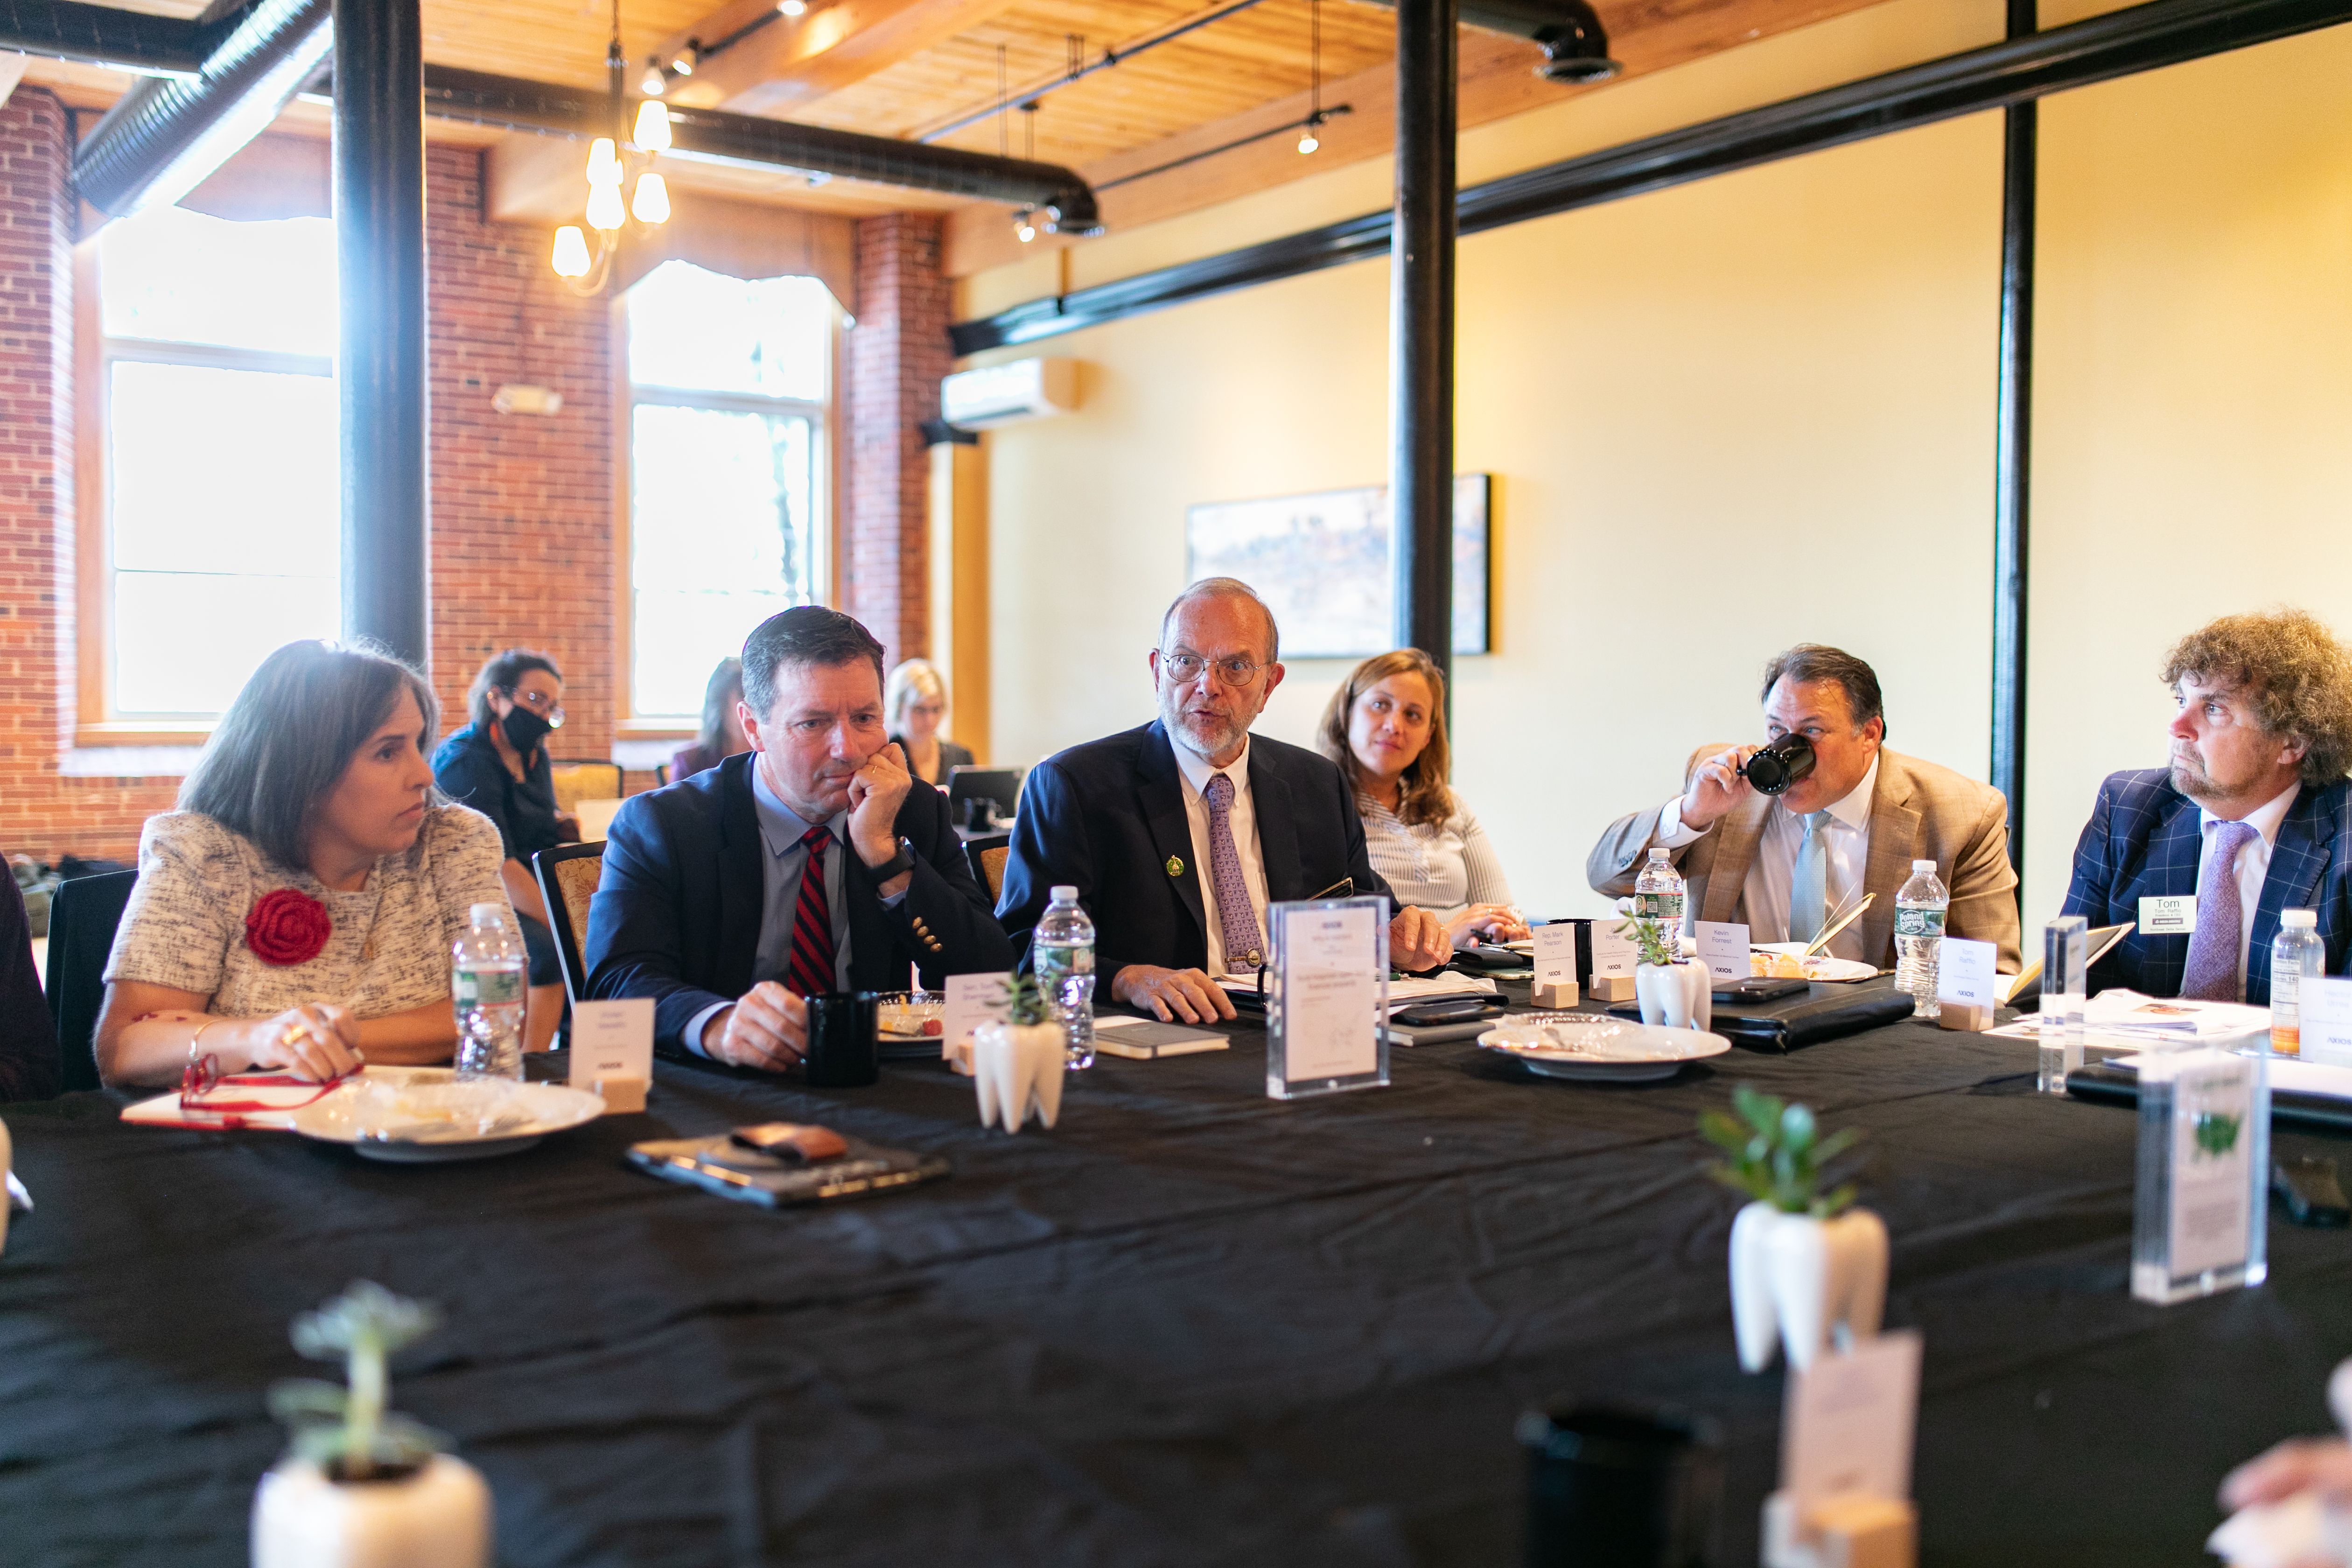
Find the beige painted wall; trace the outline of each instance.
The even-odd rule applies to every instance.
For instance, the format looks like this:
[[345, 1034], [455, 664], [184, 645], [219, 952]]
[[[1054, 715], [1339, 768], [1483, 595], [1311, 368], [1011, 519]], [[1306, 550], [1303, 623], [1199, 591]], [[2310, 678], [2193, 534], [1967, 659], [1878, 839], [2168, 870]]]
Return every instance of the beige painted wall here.
[[[1502, 844], [1521, 902], [1538, 916], [1591, 911], [1582, 857], [1611, 816], [1665, 796], [1691, 744], [1753, 733], [1756, 671], [1772, 650], [1804, 637], [1840, 643], [1875, 663], [1888, 689], [1892, 744], [1983, 777], [1988, 761], [1990, 491], [2000, 158], [1999, 117], [1985, 115], [1469, 238], [1461, 247], [1459, 468], [1496, 475], [1496, 655], [1458, 666], [1455, 780]], [[2332, 33], [2069, 96], [2046, 110], [2032, 795], [2036, 831], [2028, 919], [2048, 914], [2097, 774], [2148, 759], [2149, 664], [2179, 624], [2273, 594], [2276, 558], [2334, 563], [2320, 521], [2343, 487], [2345, 279], [2352, 277], [2352, 127], [2332, 126], [2352, 42]], [[1191, 503], [1379, 481], [1385, 469], [1386, 268], [1370, 263], [1232, 294], [1056, 340], [1087, 365], [1081, 412], [989, 436], [995, 756], [1022, 762], [1150, 716], [1144, 654], [1183, 571], [1183, 510]], [[1465, 136], [1463, 161], [1491, 172], [1591, 146], [1983, 41], [1998, 28], [1997, 6], [1903, 1]], [[1131, 242], [1143, 266], [1254, 238], [1267, 215], [1223, 209]], [[1295, 664], [1260, 728], [1303, 742], [1344, 665]], [[2232, 535], [2221, 570], [2178, 571], [2198, 520], [2294, 520], [2283, 552]], [[975, 279], [966, 310], [1035, 293], [1034, 278]], [[1291, 227], [1362, 208], [1352, 187], [1315, 209], [1297, 185]]]

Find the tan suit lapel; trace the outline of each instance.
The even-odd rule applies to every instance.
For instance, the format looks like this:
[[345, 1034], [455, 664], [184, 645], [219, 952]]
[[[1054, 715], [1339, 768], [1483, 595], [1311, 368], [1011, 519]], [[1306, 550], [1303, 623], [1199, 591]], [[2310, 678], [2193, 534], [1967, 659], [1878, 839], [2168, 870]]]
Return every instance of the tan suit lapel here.
[[1716, 845], [1706, 891], [1697, 918], [1712, 922], [1733, 921], [1739, 910], [1746, 880], [1773, 801], [1769, 797], [1753, 794], [1717, 824]]
[[1912, 780], [1895, 756], [1882, 749], [1871, 807], [1869, 844], [1863, 889], [1878, 896], [1860, 921], [1865, 960], [1882, 967], [1894, 963], [1895, 894], [1908, 877], [1917, 841], [1923, 814], [1913, 804]]

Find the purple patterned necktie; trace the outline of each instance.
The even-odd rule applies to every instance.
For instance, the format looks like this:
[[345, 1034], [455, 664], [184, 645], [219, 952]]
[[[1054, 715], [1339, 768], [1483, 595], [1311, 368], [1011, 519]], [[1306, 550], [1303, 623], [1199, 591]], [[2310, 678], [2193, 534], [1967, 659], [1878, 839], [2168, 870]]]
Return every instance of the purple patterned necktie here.
[[1229, 776], [1221, 773], [1212, 776], [1202, 793], [1210, 812], [1209, 837], [1213, 886], [1227, 970], [1244, 963], [1254, 967], [1263, 961], [1260, 929], [1249, 898], [1231, 825], [1230, 807], [1236, 788]]
[[2256, 829], [2241, 820], [2216, 823], [2217, 843], [2205, 880], [2199, 889], [2196, 917], [2179, 994], [2186, 999], [2234, 1002], [2240, 998], [2240, 952], [2242, 930], [2242, 907], [2236, 868], [2239, 854], [2256, 836]]

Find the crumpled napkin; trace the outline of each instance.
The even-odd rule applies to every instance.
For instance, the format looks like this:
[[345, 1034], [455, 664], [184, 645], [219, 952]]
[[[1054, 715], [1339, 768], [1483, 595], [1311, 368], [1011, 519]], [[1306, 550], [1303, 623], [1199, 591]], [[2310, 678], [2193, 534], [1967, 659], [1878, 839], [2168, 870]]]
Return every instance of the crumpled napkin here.
[[2274, 1504], [2255, 1505], [2240, 1510], [2212, 1531], [2205, 1548], [2235, 1568], [2298, 1568], [2352, 1563], [2352, 1513], [2323, 1503], [2315, 1494], [2305, 1492]]

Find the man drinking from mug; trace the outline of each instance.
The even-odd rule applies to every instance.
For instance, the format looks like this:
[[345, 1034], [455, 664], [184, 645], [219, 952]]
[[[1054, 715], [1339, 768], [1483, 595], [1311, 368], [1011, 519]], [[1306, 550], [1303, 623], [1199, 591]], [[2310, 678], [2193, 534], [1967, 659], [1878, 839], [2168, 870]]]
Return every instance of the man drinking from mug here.
[[[1887, 750], [1879, 681], [1868, 663], [1833, 647], [1801, 643], [1771, 659], [1763, 677], [1763, 712], [1768, 747], [1708, 745], [1692, 753], [1682, 795], [1654, 808], [1623, 816], [1604, 832], [1588, 858], [1588, 879], [1597, 892], [1629, 894], [1651, 847], [1665, 848], [1686, 879], [1686, 907], [1698, 921], [1746, 923], [1755, 942], [1811, 942], [1841, 907], [1874, 893], [1870, 910], [1829, 942], [1830, 953], [1885, 968], [1894, 965], [1895, 897], [1916, 859], [1933, 858], [1951, 895], [1946, 935], [1996, 942], [2000, 971], [2019, 969], [2017, 879], [2007, 853], [2006, 802], [1999, 791], [1947, 769]], [[1793, 779], [1775, 796], [1756, 786], [1782, 783], [1776, 771]], [[1759, 751], [1772, 755], [1751, 769]]]

